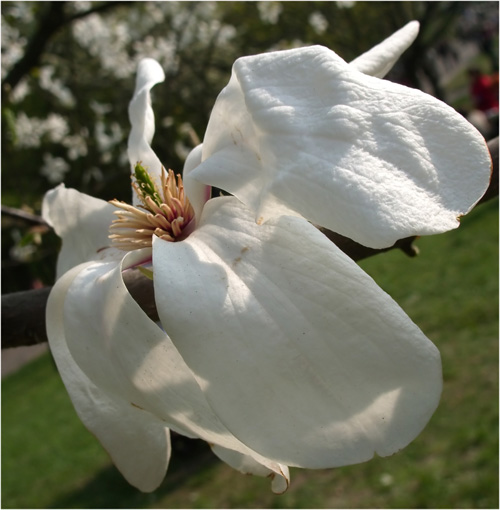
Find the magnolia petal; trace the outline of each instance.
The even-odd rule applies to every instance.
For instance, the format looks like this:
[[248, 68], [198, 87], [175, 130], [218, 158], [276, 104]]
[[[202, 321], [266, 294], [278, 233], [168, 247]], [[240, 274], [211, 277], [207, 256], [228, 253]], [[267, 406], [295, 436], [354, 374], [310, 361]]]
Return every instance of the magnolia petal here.
[[332, 467], [366, 461], [376, 453], [385, 457], [404, 447], [420, 433], [438, 404], [441, 390], [441, 365], [438, 351], [392, 299], [379, 288], [372, 279], [316, 229], [302, 218], [280, 217], [259, 226], [252, 221], [251, 214], [233, 197], [211, 199], [206, 205], [199, 227], [183, 242], [169, 243], [156, 239], [153, 244], [155, 296], [160, 317], [179, 352], [194, 374], [210, 405], [229, 431], [254, 451], [279, 463], [310, 468]]
[[[222, 447], [237, 451], [271, 470], [281, 472], [275, 463], [252, 451], [235, 438], [222, 424], [209, 406], [194, 377], [164, 331], [148, 318], [129, 294], [123, 282], [122, 271], [124, 267], [132, 267], [145, 258], [142, 249], [126, 254], [121, 263], [94, 263], [82, 268], [68, 286], [64, 299], [64, 331], [66, 346], [73, 361], [91, 382], [111, 399], [127, 403], [128, 407], [138, 409], [160, 421], [162, 425], [186, 436], [200, 438]], [[135, 443], [141, 444], [140, 436]]]
[[92, 266], [93, 262], [74, 268], [63, 275], [55, 285], [50, 294], [47, 306], [47, 333], [51, 350], [61, 376], [78, 415], [84, 424], [98, 439], [110, 455], [114, 463], [130, 484], [145, 492], [151, 491], [157, 488], [165, 476], [171, 452], [169, 431], [162, 420], [132, 404], [118, 395], [108, 393], [97, 386], [90, 380], [75, 361], [67, 346], [64, 305], [67, 292], [80, 272]]
[[217, 100], [209, 122], [203, 145], [203, 162], [190, 173], [193, 178], [232, 193], [254, 211], [258, 223], [282, 214], [295, 214], [373, 248], [385, 247], [406, 236], [440, 233], [458, 226], [458, 217], [468, 212], [480, 198], [488, 186], [490, 171], [490, 158], [484, 139], [471, 125], [449, 106], [422, 92], [360, 73], [331, 51], [322, 47], [311, 47], [242, 58], [236, 61], [230, 81]]
[[281, 494], [287, 491], [290, 481], [290, 476], [288, 467], [277, 463], [273, 463], [271, 468], [264, 466], [256, 461], [251, 457], [229, 449], [221, 447], [217, 445], [212, 445], [212, 450], [219, 458], [232, 467], [244, 474], [248, 474], [260, 476], [269, 476], [272, 480], [272, 491], [277, 494]]
[[47, 192], [44, 198], [42, 206], [42, 216], [62, 240], [62, 248], [57, 261], [57, 277], [59, 277], [69, 269], [92, 259], [101, 259], [108, 258], [117, 260], [123, 257], [123, 253], [110, 248], [109, 229], [112, 220], [116, 218], [113, 213], [117, 208], [104, 201], [79, 192], [73, 189], [68, 189], [62, 184]]
[[185, 161], [183, 171], [183, 181], [186, 194], [194, 210], [196, 219], [200, 217], [203, 206], [210, 198], [211, 194], [211, 187], [203, 184], [190, 177], [190, 172], [201, 163], [202, 153], [202, 145], [200, 144], [191, 151]]
[[[138, 68], [136, 80], [136, 85], [133, 97], [129, 106], [129, 119], [132, 126], [128, 141], [128, 155], [132, 170], [134, 169], [136, 163], [140, 161], [147, 168], [151, 175], [160, 177], [162, 165], [160, 161], [150, 146], [155, 130], [155, 126], [154, 113], [151, 106], [150, 90], [156, 84], [164, 81], [165, 77], [163, 70], [158, 62], [149, 58], [140, 61]], [[138, 199], [133, 192], [134, 205], [138, 203]]]
[[350, 62], [350, 65], [359, 71], [368, 75], [383, 78], [391, 69], [404, 51], [413, 43], [417, 36], [419, 31], [419, 25], [418, 21], [412, 21], [380, 43]]

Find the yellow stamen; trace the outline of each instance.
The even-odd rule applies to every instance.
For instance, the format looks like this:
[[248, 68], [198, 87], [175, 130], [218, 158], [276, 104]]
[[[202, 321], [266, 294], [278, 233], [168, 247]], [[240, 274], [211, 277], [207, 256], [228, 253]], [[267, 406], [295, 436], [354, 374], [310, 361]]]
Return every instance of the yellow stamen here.
[[150, 180], [148, 184], [148, 189], [152, 189], [154, 183], [154, 196], [145, 192], [141, 186], [136, 180], [131, 184], [142, 204], [136, 207], [117, 200], [111, 200], [110, 203], [120, 209], [114, 213], [118, 216], [110, 226], [110, 238], [114, 247], [127, 251], [152, 246], [152, 235], [173, 243], [181, 237], [184, 229], [194, 218], [194, 211], [185, 193], [181, 175], [176, 176], [172, 170], [166, 171], [162, 167], [161, 182], [161, 187], [157, 186], [147, 172], [141, 166], [142, 170]]

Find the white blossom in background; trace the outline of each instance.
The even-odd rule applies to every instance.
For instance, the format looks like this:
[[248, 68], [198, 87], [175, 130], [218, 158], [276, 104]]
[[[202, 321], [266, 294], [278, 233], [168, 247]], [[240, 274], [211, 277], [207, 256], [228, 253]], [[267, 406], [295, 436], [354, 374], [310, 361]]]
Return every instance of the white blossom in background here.
[[62, 142], [69, 133], [69, 128], [67, 120], [59, 114], [49, 114], [46, 120], [45, 118], [43, 121], [44, 128], [51, 142], [58, 143]]
[[29, 24], [33, 21], [34, 17], [32, 6], [29, 2], [13, 2], [12, 5], [9, 5], [9, 15], [15, 18], [21, 22], [25, 24]]
[[352, 7], [356, 4], [356, 1], [354, 0], [337, 0], [336, 3], [339, 8], [348, 9]]
[[208, 1], [199, 3], [194, 11], [191, 13], [183, 9], [172, 12], [172, 26], [178, 35], [178, 45], [179, 49], [195, 45], [200, 42], [204, 45], [211, 41], [219, 28], [220, 24], [215, 14], [217, 7], [217, 2]]
[[180, 159], [185, 160], [191, 151], [193, 146], [189, 145], [189, 146], [185, 144], [182, 140], [177, 140], [174, 144], [174, 149], [175, 153]]
[[24, 55], [26, 43], [26, 38], [20, 36], [20, 31], [6, 22], [2, 16], [1, 25], [1, 59], [2, 57], [1, 73], [2, 79], [6, 76], [8, 72], [17, 61]]
[[47, 65], [40, 68], [39, 73], [40, 86], [54, 95], [61, 103], [65, 108], [74, 108], [76, 101], [69, 88], [64, 86], [62, 81], [54, 76], [55, 68]]
[[174, 34], [167, 34], [167, 37], [158, 37], [148, 36], [140, 41], [134, 42], [133, 47], [136, 54], [136, 58], [137, 62], [146, 56], [154, 59], [161, 63], [166, 72], [175, 73], [178, 69], [179, 64], [177, 56], [177, 42]]
[[[104, 177], [104, 175], [101, 169], [97, 167], [89, 167], [84, 173], [82, 177], [82, 182], [85, 186], [86, 185], [93, 180], [97, 182], [99, 182], [103, 181]], [[120, 159], [119, 163], [120, 165], [125, 164]]]
[[72, 161], [82, 157], [86, 156], [88, 152], [87, 141], [89, 135], [88, 130], [85, 128], [80, 130], [80, 133], [75, 134], [66, 136], [62, 141], [62, 145], [67, 149], [68, 158]]
[[[178, 52], [185, 47], [196, 44], [205, 45], [215, 37], [219, 42], [226, 43], [232, 39], [236, 33], [235, 27], [227, 25], [221, 26], [214, 13], [217, 8], [216, 2], [201, 2], [192, 10], [188, 10], [176, 2], [143, 2], [141, 8], [127, 11], [127, 18], [122, 21], [118, 18], [111, 24], [105, 18], [95, 14], [76, 21], [72, 27], [75, 40], [92, 55], [100, 60], [103, 69], [112, 72], [117, 78], [126, 78], [135, 72], [138, 61], [145, 57], [154, 58], [161, 63], [167, 73], [178, 71]], [[170, 28], [160, 35], [154, 35], [149, 32], [163, 23]], [[129, 54], [128, 47], [132, 41], [133, 55]]]
[[67, 161], [60, 157], [55, 157], [50, 154], [46, 153], [43, 156], [43, 164], [40, 170], [41, 175], [47, 178], [47, 179], [51, 184], [55, 184], [59, 183], [63, 181], [67, 172], [69, 171], [71, 167]]
[[31, 89], [28, 84], [28, 78], [22, 78], [9, 96], [9, 100], [14, 104], [21, 102], [24, 99], [31, 93]]
[[36, 242], [30, 242], [31, 240], [27, 241], [26, 236], [27, 235], [23, 235], [19, 229], [12, 229], [10, 232], [11, 237], [14, 242], [14, 244], [9, 251], [9, 254], [12, 259], [24, 263], [30, 262], [33, 255], [35, 255], [38, 250], [38, 245], [40, 244], [40, 240], [35, 234], [34, 241]]
[[382, 473], [380, 476], [379, 480], [381, 485], [385, 487], [390, 487], [394, 482], [394, 477], [389, 473]]
[[177, 156], [182, 160], [186, 160], [193, 147], [200, 143], [198, 136], [189, 122], [184, 122], [179, 128], [179, 134], [183, 135], [184, 139], [187, 140], [187, 143], [180, 139], [174, 143], [174, 149]]
[[107, 114], [111, 112], [113, 108], [111, 104], [107, 103], [106, 104], [100, 103], [94, 100], [93, 99], [90, 103], [91, 108], [98, 117], [102, 117]]
[[277, 1], [258, 1], [257, 6], [259, 14], [261, 20], [270, 24], [274, 24], [278, 23], [281, 14], [283, 9], [281, 2]]
[[237, 29], [235, 26], [231, 25], [222, 25], [220, 28], [218, 35], [218, 42], [223, 46], [227, 45], [236, 37], [237, 33]]
[[16, 144], [19, 148], [35, 148], [40, 146], [42, 137], [47, 136], [50, 141], [56, 143], [62, 142], [69, 132], [69, 127], [66, 120], [61, 115], [52, 113], [45, 119], [36, 118], [27, 116], [23, 111], [17, 115], [15, 124]]
[[121, 126], [117, 122], [113, 122], [108, 126], [101, 120], [97, 120], [95, 126], [95, 139], [101, 155], [101, 162], [106, 163], [110, 163], [112, 156], [112, 150], [123, 141], [125, 137]]
[[319, 35], [323, 34], [327, 30], [329, 25], [328, 21], [325, 17], [321, 12], [316, 11], [311, 13], [308, 20], [309, 24], [313, 27], [314, 31]]
[[[5, 21], [4, 16], [1, 16], [1, 57], [2, 61], [1, 70], [1, 76], [3, 80], [13, 65], [24, 55], [27, 42], [26, 38], [21, 36], [20, 31]], [[15, 18], [21, 24], [26, 26], [33, 22], [32, 2], [10, 2], [7, 7], [4, 3], [2, 14], [8, 9], [9, 16]]]
[[207, 46], [218, 34], [221, 29], [221, 24], [219, 20], [215, 19], [207, 19], [198, 23], [196, 27], [196, 35], [197, 39], [203, 46]]
[[[63, 241], [57, 269], [58, 278], [47, 304], [47, 333], [54, 358], [78, 415], [104, 446], [127, 481], [145, 492], [156, 489], [165, 475], [170, 457], [170, 430], [207, 441], [218, 456], [240, 472], [271, 477], [273, 492], [284, 492], [289, 484], [289, 466], [313, 469], [348, 465], [395, 453], [407, 445], [423, 430], [439, 403], [442, 385], [440, 352], [403, 311], [368, 275], [313, 226], [313, 221], [371, 247], [389, 247], [399, 238], [449, 231], [478, 202], [489, 184], [490, 157], [482, 136], [454, 110], [429, 95], [380, 79], [416, 36], [419, 24], [411, 23], [349, 65], [331, 50], [318, 46], [239, 58], [234, 64], [231, 79], [214, 104], [203, 142], [187, 156], [182, 179], [165, 170], [150, 145], [156, 128], [149, 90], [166, 77], [157, 61], [141, 60], [129, 113], [132, 128], [128, 140], [128, 155], [133, 175], [132, 203], [101, 201], [60, 185], [45, 196], [42, 214]], [[153, 277], [160, 327], [148, 318], [125, 288], [123, 271], [139, 266]], [[232, 195], [210, 198], [210, 186], [217, 186]]]
[[125, 78], [133, 74], [135, 67], [134, 59], [129, 56], [127, 48], [131, 41], [128, 23], [116, 21], [112, 23], [108, 23], [106, 19], [97, 14], [93, 14], [77, 20], [72, 25], [73, 36], [80, 45], [88, 50], [91, 55], [99, 59], [104, 70], [111, 71], [117, 78]]
[[71, 2], [71, 4], [70, 4], [73, 10], [77, 13], [85, 12], [92, 8], [92, 2], [85, 0], [77, 0], [79, 1]]

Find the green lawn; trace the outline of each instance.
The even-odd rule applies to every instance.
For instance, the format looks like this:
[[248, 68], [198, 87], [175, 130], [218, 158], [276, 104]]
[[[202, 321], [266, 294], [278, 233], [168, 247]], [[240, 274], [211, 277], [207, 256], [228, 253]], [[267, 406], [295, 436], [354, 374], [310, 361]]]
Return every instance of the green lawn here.
[[449, 233], [419, 240], [420, 256], [412, 260], [397, 251], [367, 259], [362, 265], [386, 291], [390, 293], [441, 350], [445, 382], [441, 404], [427, 428], [408, 448], [389, 458], [377, 458], [365, 464], [337, 469], [316, 471], [292, 470], [292, 484], [285, 496], [272, 495], [268, 480], [240, 475], [215, 459], [205, 445], [199, 441], [177, 440], [169, 473], [159, 490], [152, 494], [143, 494], [128, 486], [109, 461], [106, 453], [78, 421], [49, 355], [44, 356], [5, 380], [2, 387], [2, 508], [9, 508], [246, 508], [498, 508], [498, 204], [496, 200], [478, 208], [462, 220], [462, 228]]

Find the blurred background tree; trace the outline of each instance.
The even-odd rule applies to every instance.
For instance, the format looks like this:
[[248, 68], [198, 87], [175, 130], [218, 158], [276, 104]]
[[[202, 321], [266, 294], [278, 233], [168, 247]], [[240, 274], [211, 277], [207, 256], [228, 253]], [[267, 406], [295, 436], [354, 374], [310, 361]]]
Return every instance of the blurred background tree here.
[[[128, 169], [126, 143], [129, 128], [127, 108], [133, 89], [137, 62], [144, 57], [155, 57], [166, 70], [166, 82], [153, 90], [157, 129], [153, 145], [161, 160], [176, 171], [180, 171], [187, 153], [202, 137], [215, 98], [229, 79], [232, 64], [239, 56], [309, 44], [321, 44], [333, 49], [348, 61], [370, 48], [412, 19], [421, 20], [421, 34], [387, 78], [427, 91], [451, 103], [463, 100], [467, 93], [466, 84], [451, 97], [444, 84], [484, 47], [497, 31], [498, 7], [496, 2], [82, 2], [3, 2], [2, 7], [2, 246], [3, 294], [53, 283], [57, 239], [48, 229], [22, 212], [39, 215], [43, 193], [59, 183], [105, 199], [129, 199]], [[498, 56], [492, 51], [484, 71], [492, 72]]]

